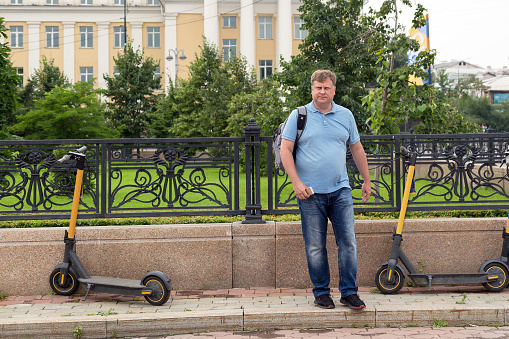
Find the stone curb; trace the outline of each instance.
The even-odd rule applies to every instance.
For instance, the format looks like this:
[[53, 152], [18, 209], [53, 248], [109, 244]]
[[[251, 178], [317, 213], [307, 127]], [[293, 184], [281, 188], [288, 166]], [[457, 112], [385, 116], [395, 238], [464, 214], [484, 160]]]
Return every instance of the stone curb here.
[[72, 338], [74, 329], [82, 328], [82, 338], [102, 338], [144, 336], [164, 336], [175, 334], [217, 331], [248, 331], [281, 329], [389, 327], [492, 325], [503, 326], [508, 324], [509, 292], [489, 293], [474, 288], [468, 293], [407, 293], [388, 295], [361, 293], [361, 297], [368, 306], [362, 311], [355, 311], [339, 304], [339, 295], [332, 294], [337, 306], [332, 310], [325, 310], [314, 307], [312, 295], [276, 296], [279, 292], [268, 293], [264, 296], [238, 297], [188, 298], [174, 299], [159, 307], [151, 306], [143, 301], [130, 301], [70, 302], [14, 304], [0, 305], [0, 338]]

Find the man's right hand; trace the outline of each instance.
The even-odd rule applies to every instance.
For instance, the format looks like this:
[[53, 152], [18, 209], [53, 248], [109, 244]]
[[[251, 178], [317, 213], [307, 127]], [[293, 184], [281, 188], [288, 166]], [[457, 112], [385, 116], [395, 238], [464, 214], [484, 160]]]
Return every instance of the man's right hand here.
[[304, 200], [310, 197], [310, 193], [309, 195], [306, 190], [307, 187], [303, 182], [299, 181], [298, 183], [294, 184], [294, 191], [296, 195], [296, 197], [300, 200]]

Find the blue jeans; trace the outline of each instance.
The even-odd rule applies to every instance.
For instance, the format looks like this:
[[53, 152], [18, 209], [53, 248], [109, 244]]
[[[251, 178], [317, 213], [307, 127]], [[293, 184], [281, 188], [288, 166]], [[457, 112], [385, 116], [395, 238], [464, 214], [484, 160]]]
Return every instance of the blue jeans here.
[[342, 188], [334, 192], [326, 194], [315, 194], [304, 200], [298, 200], [301, 217], [302, 229], [310, 278], [314, 286], [313, 291], [315, 297], [325, 294], [330, 294], [330, 273], [326, 245], [328, 218], [331, 222], [338, 248], [339, 288], [342, 298], [357, 293], [356, 279], [357, 269], [357, 249], [354, 225], [354, 218], [353, 201], [350, 188]]

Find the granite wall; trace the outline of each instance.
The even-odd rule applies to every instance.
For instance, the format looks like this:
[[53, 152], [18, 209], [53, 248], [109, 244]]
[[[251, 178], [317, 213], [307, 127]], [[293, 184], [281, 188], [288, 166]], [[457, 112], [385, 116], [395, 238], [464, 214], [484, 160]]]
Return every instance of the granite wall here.
[[[90, 275], [100, 275], [139, 279], [149, 270], [159, 270], [169, 275], [175, 289], [222, 289], [257, 286], [292, 287], [302, 288], [310, 286], [300, 226], [300, 222], [268, 222], [260, 225], [228, 224], [167, 225], [98, 227], [82, 227], [77, 230], [77, 253]], [[405, 224], [402, 247], [417, 268], [423, 265], [424, 271], [436, 273], [457, 272], [477, 272], [483, 261], [500, 257], [502, 241], [502, 231], [506, 224], [506, 218], [461, 219], [408, 219]], [[34, 228], [30, 229], [0, 229], [0, 292], [15, 295], [30, 295], [50, 292], [49, 275], [55, 265], [62, 261], [64, 228]], [[388, 260], [392, 238], [392, 233], [397, 224], [397, 220], [371, 220], [356, 222], [358, 249], [358, 285], [363, 286], [374, 286], [374, 276], [381, 263]], [[336, 247], [332, 230], [329, 229], [328, 247], [333, 288], [338, 282]]]

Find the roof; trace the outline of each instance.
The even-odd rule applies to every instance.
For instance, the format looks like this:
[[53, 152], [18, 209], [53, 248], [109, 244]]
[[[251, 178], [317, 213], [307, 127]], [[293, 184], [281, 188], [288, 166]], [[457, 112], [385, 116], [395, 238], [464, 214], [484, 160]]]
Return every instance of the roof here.
[[446, 62], [440, 63], [433, 66], [434, 69], [442, 69], [454, 67], [471, 68], [479, 69], [480, 70], [484, 70], [484, 68], [480, 66], [473, 64], [467, 62], [463, 60], [454, 60], [456, 61]]
[[487, 88], [488, 86], [488, 91], [505, 91], [509, 92], [509, 75], [501, 75], [495, 77], [484, 80], [483, 83]]

